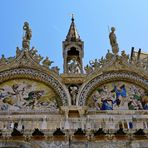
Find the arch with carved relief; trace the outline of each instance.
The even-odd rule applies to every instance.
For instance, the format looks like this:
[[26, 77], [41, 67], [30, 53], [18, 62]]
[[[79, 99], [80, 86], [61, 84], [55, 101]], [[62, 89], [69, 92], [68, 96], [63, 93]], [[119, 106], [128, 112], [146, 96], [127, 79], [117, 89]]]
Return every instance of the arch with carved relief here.
[[[102, 88], [108, 86], [106, 87], [111, 87], [111, 85], [117, 85], [118, 83], [122, 83], [127, 86], [127, 84], [129, 88], [128, 88], [129, 90], [131, 86], [136, 87], [138, 87], [138, 89], [141, 89], [145, 91], [147, 95], [148, 92], [148, 83], [147, 79], [142, 76], [138, 75], [138, 74], [127, 71], [109, 71], [111, 72], [102, 73], [104, 74], [100, 73], [99, 74], [92, 78], [91, 78], [84, 83], [80, 89], [79, 93], [78, 94], [77, 101], [77, 105], [82, 106], [86, 106], [88, 105], [88, 101], [90, 97], [96, 89], [102, 91]], [[147, 96], [145, 98], [148, 103]], [[113, 90], [113, 87], [112, 88]]]
[[[10, 90], [11, 89], [7, 96], [11, 93], [13, 96], [13, 93], [16, 93], [13, 89], [18, 87], [20, 86], [16, 86], [21, 83], [24, 86], [22, 86], [19, 88], [18, 89], [22, 91], [27, 87], [27, 90], [28, 94], [23, 98], [27, 100], [29, 104], [31, 102], [30, 100], [32, 96], [32, 98], [38, 97], [37, 98], [45, 107], [46, 109], [46, 103], [42, 102], [41, 101], [40, 96], [44, 93], [44, 95], [42, 99], [47, 100], [48, 98], [44, 92], [46, 88], [50, 93], [51, 91], [53, 96], [58, 97], [56, 100], [58, 108], [60, 106], [65, 106], [69, 105], [69, 95], [68, 91], [66, 87], [61, 81], [59, 76], [47, 73], [43, 71], [40, 71], [36, 69], [26, 68], [14, 68], [12, 69], [11, 69], [0, 72], [0, 86], [2, 86]], [[4, 101], [3, 99], [3, 102], [11, 104], [10, 97], [6, 97]], [[8, 84], [10, 81], [11, 88], [8, 88]], [[4, 88], [1, 87], [1, 91], [4, 91]], [[11, 84], [15, 81], [15, 86]], [[32, 85], [35, 86], [37, 87], [35, 88], [33, 88]], [[33, 91], [29, 92], [29, 89]], [[40, 104], [36, 103], [35, 104], [39, 105]], [[34, 99], [34, 102], [32, 102], [33, 103], [36, 101]], [[3, 97], [3, 95], [0, 96]], [[38, 88], [37, 90], [35, 89]]]

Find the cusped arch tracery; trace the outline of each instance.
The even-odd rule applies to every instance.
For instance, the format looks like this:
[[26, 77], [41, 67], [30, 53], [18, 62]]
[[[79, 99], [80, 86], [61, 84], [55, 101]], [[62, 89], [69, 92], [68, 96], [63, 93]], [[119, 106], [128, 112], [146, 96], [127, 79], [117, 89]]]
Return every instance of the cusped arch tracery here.
[[[96, 89], [99, 89], [107, 85], [116, 85], [118, 82], [121, 83], [123, 82], [123, 84], [128, 83], [125, 85], [132, 85], [132, 84], [143, 90], [145, 90], [146, 94], [148, 91], [148, 83], [147, 79], [144, 78], [134, 73], [128, 72], [110, 72], [108, 73], [104, 73], [106, 74], [99, 75], [86, 82], [81, 88], [79, 92], [77, 100], [78, 100], [77, 104], [81, 106], [88, 105], [88, 100], [92, 94]], [[111, 83], [113, 84], [108, 84]]]
[[[23, 100], [25, 100], [26, 105], [31, 105], [32, 102], [36, 104], [34, 99], [34, 102], [29, 100], [31, 100], [31, 98], [37, 98], [38, 100], [38, 102], [43, 103], [43, 106], [44, 104], [46, 109], [46, 107], [47, 99], [52, 99], [54, 98], [58, 104], [58, 106], [62, 106], [61, 105], [65, 106], [69, 104], [68, 95], [68, 91], [64, 85], [55, 77], [51, 74], [48, 74], [37, 70], [25, 68], [16, 68], [18, 69], [13, 69], [6, 71], [1, 72], [0, 75], [0, 84], [9, 90], [11, 91], [6, 95], [7, 94], [3, 93], [1, 93], [1, 98], [5, 96], [9, 96], [5, 98], [5, 102], [10, 104], [12, 103], [11, 100], [13, 99], [9, 97], [12, 92], [13, 97], [15, 93], [16, 96], [12, 98], [18, 98], [15, 91], [19, 90], [23, 92], [23, 89], [26, 89], [26, 92], [24, 90], [24, 93], [29, 92], [26, 94], [23, 94]], [[41, 101], [40, 96], [42, 96], [42, 100], [46, 100], [46, 103], [42, 102]], [[4, 89], [2, 88], [0, 89], [4, 92]], [[11, 87], [9, 85], [10, 83]], [[12, 84], [13, 82], [13, 86]]]

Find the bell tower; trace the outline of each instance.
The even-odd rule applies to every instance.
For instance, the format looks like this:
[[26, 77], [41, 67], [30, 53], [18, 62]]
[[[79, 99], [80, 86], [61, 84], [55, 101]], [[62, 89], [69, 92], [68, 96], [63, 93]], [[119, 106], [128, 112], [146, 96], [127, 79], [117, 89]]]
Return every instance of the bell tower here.
[[74, 16], [72, 16], [71, 23], [68, 33], [66, 37], [65, 41], [63, 41], [63, 56], [64, 62], [63, 67], [65, 75], [66, 74], [82, 74], [83, 72], [83, 63], [82, 59], [84, 55], [84, 51], [83, 50], [84, 46], [84, 42], [81, 40], [79, 35], [76, 29], [75, 23], [74, 20]]

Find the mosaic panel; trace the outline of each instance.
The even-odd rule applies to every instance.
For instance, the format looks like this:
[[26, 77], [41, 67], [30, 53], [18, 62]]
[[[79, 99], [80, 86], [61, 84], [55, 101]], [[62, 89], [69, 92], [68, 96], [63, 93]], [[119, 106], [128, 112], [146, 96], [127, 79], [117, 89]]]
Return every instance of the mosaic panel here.
[[14, 79], [16, 80], [12, 80], [2, 83], [0, 86], [0, 110], [4, 111], [11, 110], [29, 109], [33, 110], [40, 109], [47, 109], [51, 111], [55, 111], [58, 110], [57, 100], [59, 100], [59, 96], [53, 91], [53, 89], [42, 83], [26, 79]]
[[120, 82], [114, 82], [103, 85], [95, 89], [87, 101], [87, 105], [92, 109], [103, 110], [148, 110], [148, 92], [136, 85], [131, 84], [131, 83], [119, 81]]

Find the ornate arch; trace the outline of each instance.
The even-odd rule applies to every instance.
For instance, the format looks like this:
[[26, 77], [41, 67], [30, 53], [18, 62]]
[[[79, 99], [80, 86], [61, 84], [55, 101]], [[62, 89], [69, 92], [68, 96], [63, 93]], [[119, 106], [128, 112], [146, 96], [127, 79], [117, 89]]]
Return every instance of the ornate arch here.
[[54, 76], [52, 74], [48, 74], [44, 72], [39, 71], [39, 70], [28, 68], [13, 68], [15, 69], [11, 69], [1, 72], [0, 75], [0, 83], [2, 83], [9, 80], [20, 78], [25, 78], [33, 80], [36, 80], [42, 82], [47, 85], [51, 87], [59, 96], [62, 102], [62, 106], [63, 105], [65, 106], [69, 104], [69, 97], [70, 99], [68, 92], [68, 91], [64, 85]]
[[114, 81], [125, 81], [130, 82], [134, 84], [138, 85], [148, 91], [148, 80], [135, 73], [123, 71], [118, 72], [116, 71], [112, 72], [105, 73], [100, 75], [100, 74], [84, 83], [79, 92], [77, 99], [78, 100], [77, 103], [78, 105], [82, 106], [86, 105], [86, 101], [89, 96], [93, 90], [97, 87], [102, 85], [103, 84], [108, 83]]
[[66, 49], [63, 54], [66, 54], [71, 48], [72, 47], [76, 47], [76, 50], [79, 51], [80, 57], [83, 57], [83, 53], [84, 54], [81, 48], [79, 48], [81, 47], [76, 44], [73, 43], [71, 44], [67, 46], [66, 46], [65, 50]]

